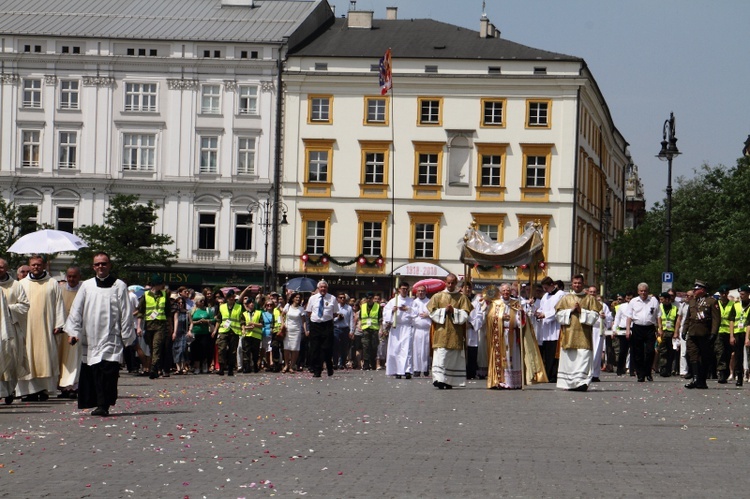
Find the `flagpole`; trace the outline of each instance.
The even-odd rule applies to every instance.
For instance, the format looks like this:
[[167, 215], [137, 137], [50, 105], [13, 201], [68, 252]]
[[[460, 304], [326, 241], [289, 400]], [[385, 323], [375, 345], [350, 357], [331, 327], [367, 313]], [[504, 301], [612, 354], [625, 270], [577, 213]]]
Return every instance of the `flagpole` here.
[[394, 271], [395, 249], [395, 190], [396, 186], [395, 179], [395, 161], [396, 157], [395, 152], [395, 127], [394, 104], [394, 92], [391, 82], [390, 95], [390, 103], [391, 111], [390, 115], [391, 129], [391, 147], [392, 151], [391, 172], [391, 253], [390, 264], [391, 262], [390, 282], [391, 292], [394, 290]]

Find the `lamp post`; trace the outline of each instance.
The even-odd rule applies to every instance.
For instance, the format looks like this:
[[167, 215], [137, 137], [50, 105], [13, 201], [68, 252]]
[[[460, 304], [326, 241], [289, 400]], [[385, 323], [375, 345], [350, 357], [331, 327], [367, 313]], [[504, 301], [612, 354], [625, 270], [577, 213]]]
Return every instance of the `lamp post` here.
[[666, 243], [666, 266], [665, 271], [670, 273], [671, 243], [671, 205], [672, 187], [671, 183], [672, 175], [672, 159], [680, 154], [676, 145], [677, 139], [675, 136], [675, 119], [672, 111], [669, 119], [664, 122], [663, 129], [663, 139], [661, 143], [661, 150], [657, 156], [660, 160], [668, 162], [668, 179], [666, 191], [666, 225], [665, 229]]
[[[269, 235], [271, 232], [276, 233], [278, 227], [289, 225], [287, 219], [288, 207], [282, 202], [276, 202], [271, 198], [269, 192], [269, 197], [262, 201], [257, 201], [253, 202], [248, 205], [248, 212], [257, 214], [256, 225], [264, 234], [264, 254], [263, 277], [263, 292], [267, 292], [269, 287], [268, 270], [268, 257]], [[276, 262], [277, 258], [277, 248], [274, 246], [273, 255], [273, 265], [270, 283], [275, 283], [277, 266]], [[277, 223], [279, 211], [282, 216], [281, 221]]]

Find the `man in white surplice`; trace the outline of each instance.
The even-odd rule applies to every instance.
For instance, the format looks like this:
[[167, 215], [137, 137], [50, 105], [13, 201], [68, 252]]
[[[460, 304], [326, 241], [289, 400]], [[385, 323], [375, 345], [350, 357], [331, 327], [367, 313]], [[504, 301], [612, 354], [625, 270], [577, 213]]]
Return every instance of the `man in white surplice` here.
[[413, 375], [417, 377], [422, 373], [426, 378], [429, 374], [430, 352], [430, 331], [432, 322], [426, 306], [429, 300], [426, 296], [426, 287], [423, 285], [419, 285], [416, 290], [417, 296], [414, 300], [412, 306], [415, 317], [414, 322], [413, 347]]
[[383, 312], [383, 319], [386, 327], [389, 331], [386, 366], [386, 376], [395, 375], [398, 380], [403, 376], [410, 380], [412, 371], [412, 355], [414, 322], [415, 314], [413, 308], [413, 299], [408, 296], [409, 284], [405, 282], [401, 282], [398, 289], [398, 294], [385, 305]]
[[6, 300], [10, 319], [5, 326], [5, 331], [7, 343], [3, 343], [3, 347], [0, 354], [0, 363], [3, 373], [0, 377], [0, 397], [4, 398], [6, 404], [12, 403], [18, 378], [28, 374], [28, 361], [25, 348], [26, 319], [29, 308], [29, 302], [24, 290], [19, 281], [15, 280], [8, 271], [8, 261], [0, 258], [0, 287]]

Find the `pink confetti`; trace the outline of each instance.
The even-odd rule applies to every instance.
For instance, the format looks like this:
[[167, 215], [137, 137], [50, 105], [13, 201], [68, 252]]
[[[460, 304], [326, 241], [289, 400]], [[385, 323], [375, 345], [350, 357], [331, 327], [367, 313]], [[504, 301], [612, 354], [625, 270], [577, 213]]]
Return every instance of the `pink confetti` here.
[[190, 484], [190, 482], [183, 482], [183, 484], [181, 485], [185, 486], [189, 486]]

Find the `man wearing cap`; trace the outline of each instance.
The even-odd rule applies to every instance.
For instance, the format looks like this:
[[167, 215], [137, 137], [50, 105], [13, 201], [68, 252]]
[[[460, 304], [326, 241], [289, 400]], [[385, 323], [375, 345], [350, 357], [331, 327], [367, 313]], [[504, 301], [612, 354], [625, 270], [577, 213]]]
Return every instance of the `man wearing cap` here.
[[310, 319], [310, 327], [308, 331], [308, 355], [310, 365], [313, 371], [313, 377], [321, 377], [323, 364], [325, 361], [328, 377], [333, 376], [333, 352], [334, 332], [333, 319], [340, 312], [338, 303], [335, 297], [328, 293], [328, 283], [324, 280], [320, 280], [317, 286], [317, 293], [312, 295], [308, 301], [306, 310]]
[[672, 294], [665, 292], [660, 295], [660, 310], [661, 314], [659, 318], [658, 330], [659, 338], [658, 348], [659, 356], [659, 374], [662, 378], [671, 376], [674, 357], [673, 339], [675, 335], [675, 327], [677, 319], [678, 311], [677, 307], [672, 304]]
[[656, 330], [661, 314], [659, 303], [655, 297], [649, 294], [649, 287], [647, 283], [643, 282], [638, 285], [637, 296], [630, 301], [626, 316], [626, 337], [631, 341], [631, 361], [634, 365], [639, 382], [654, 381], [651, 374], [654, 356], [654, 346], [656, 339]]
[[556, 318], [556, 305], [565, 294], [557, 285], [551, 277], [547, 276], [540, 282], [545, 292], [545, 293], [536, 312], [536, 318], [541, 321], [541, 327], [537, 332], [537, 336], [547, 376], [550, 383], [555, 383], [557, 379], [559, 357], [558, 350], [558, 342], [560, 334], [560, 325]]
[[380, 329], [382, 315], [382, 311], [379, 304], [374, 301], [374, 293], [368, 291], [366, 303], [362, 304], [360, 308], [360, 318], [361, 328], [363, 332], [362, 342], [363, 352], [363, 369], [368, 370], [375, 369], [376, 363], [377, 350], [379, 341], [378, 336]]
[[691, 365], [694, 376], [691, 382], [684, 386], [689, 389], [704, 389], [708, 388], [706, 384], [707, 367], [713, 354], [712, 344], [718, 332], [721, 321], [720, 310], [716, 299], [707, 295], [707, 285], [704, 281], [696, 280], [692, 299], [689, 300], [685, 317], [685, 330], [687, 335], [686, 346], [688, 359]]
[[225, 293], [226, 302], [221, 304], [218, 309], [216, 317], [216, 324], [212, 336], [216, 338], [216, 342], [220, 367], [218, 374], [223, 376], [226, 368], [228, 376], [233, 376], [235, 368], [239, 338], [242, 333], [242, 329], [241, 324], [244, 307], [237, 303], [235, 291], [231, 289]]
[[165, 378], [169, 375], [169, 366], [162, 366], [162, 358], [164, 351], [164, 342], [169, 333], [169, 323], [168, 319], [171, 315], [171, 301], [165, 290], [163, 278], [159, 274], [154, 274], [151, 279], [150, 287], [139, 300], [137, 315], [144, 321], [144, 338], [151, 352], [151, 366], [149, 378], [156, 379], [159, 375], [159, 371], [163, 370]]
[[746, 345], [750, 346], [746, 334], [746, 328], [750, 325], [749, 321], [750, 317], [750, 286], [744, 285], [739, 288], [740, 300], [735, 303], [735, 318], [734, 329], [730, 340], [735, 356], [735, 372], [736, 386], [743, 386], [743, 368], [744, 348]]
[[729, 291], [729, 286], [725, 285], [721, 285], [718, 290], [720, 296], [718, 301], [718, 305], [721, 317], [721, 321], [718, 332], [718, 335], [714, 343], [714, 349], [716, 360], [716, 365], [719, 384], [726, 384], [729, 376], [729, 365], [732, 351], [730, 340], [734, 333], [735, 311], [735, 303], [729, 299], [728, 295]]

